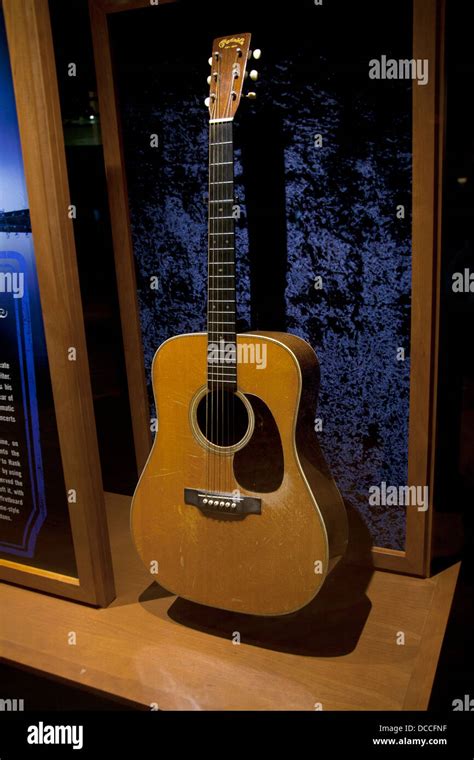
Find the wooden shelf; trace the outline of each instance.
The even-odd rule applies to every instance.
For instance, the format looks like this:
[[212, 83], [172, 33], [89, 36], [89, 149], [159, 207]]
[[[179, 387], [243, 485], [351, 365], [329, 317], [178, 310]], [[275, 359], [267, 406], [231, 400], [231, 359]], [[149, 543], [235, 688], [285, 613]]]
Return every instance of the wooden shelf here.
[[[129, 529], [129, 497], [107, 494], [107, 505], [118, 598], [106, 609], [98, 609], [4, 583], [0, 587], [2, 618], [0, 629], [0, 652], [7, 661], [149, 708], [151, 704], [165, 710], [313, 710], [318, 702], [324, 710], [381, 710], [426, 709], [460, 565], [454, 565], [431, 579], [422, 579], [346, 565], [337, 568], [318, 597], [307, 608], [291, 616], [277, 619], [257, 618], [202, 607], [172, 596], [152, 582], [132, 546]], [[76, 645], [67, 643], [71, 632], [76, 633]], [[235, 631], [240, 634], [241, 644], [234, 644]], [[396, 644], [402, 632], [406, 643]]]

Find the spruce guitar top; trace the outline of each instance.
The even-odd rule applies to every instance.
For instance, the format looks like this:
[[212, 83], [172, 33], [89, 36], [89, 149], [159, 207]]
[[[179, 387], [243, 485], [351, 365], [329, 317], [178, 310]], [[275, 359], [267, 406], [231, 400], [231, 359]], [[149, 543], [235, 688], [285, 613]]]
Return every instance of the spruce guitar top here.
[[[347, 520], [344, 504], [322, 455], [313, 427], [319, 379], [318, 361], [310, 345], [294, 335], [270, 332], [236, 335], [236, 286], [235, 281], [233, 120], [240, 103], [249, 60], [260, 58], [260, 51], [250, 52], [250, 34], [238, 34], [215, 39], [212, 50], [209, 99], [209, 205], [207, 333], [179, 335], [164, 342], [155, 354], [152, 372], [159, 428], [150, 455], [135, 492], [130, 522], [135, 545], [146, 567], [158, 569], [153, 578], [167, 590], [194, 602], [239, 612], [260, 615], [281, 615], [302, 608], [317, 594], [330, 570], [344, 553], [347, 542]], [[251, 70], [249, 78], [253, 82], [258, 75]]]

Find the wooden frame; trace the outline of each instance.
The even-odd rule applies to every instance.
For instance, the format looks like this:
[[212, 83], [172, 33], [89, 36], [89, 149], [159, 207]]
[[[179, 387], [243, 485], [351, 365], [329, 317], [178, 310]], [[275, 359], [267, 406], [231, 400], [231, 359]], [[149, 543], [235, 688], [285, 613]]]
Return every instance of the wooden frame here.
[[430, 73], [428, 85], [413, 87], [412, 180], [412, 267], [410, 408], [416, 410], [416, 414], [410, 413], [409, 430], [408, 483], [415, 485], [429, 485], [429, 506], [427, 512], [407, 511], [405, 552], [401, 552], [377, 547], [373, 549], [374, 565], [379, 568], [427, 576], [430, 572], [432, 549], [431, 545], [434, 502], [434, 460], [435, 454], [440, 278], [442, 167], [444, 142], [444, 28], [445, 6], [444, 0], [413, 0], [413, 59], [428, 59]]
[[[91, 389], [72, 221], [68, 215], [69, 193], [64, 143], [48, 4], [48, 0], [2, 0], [7, 33], [29, 202], [36, 261], [53, 394], [66, 488], [76, 490], [78, 502], [69, 506], [69, 511], [78, 576], [72, 577], [0, 558], [0, 579], [96, 605], [107, 605], [115, 595]], [[68, 347], [76, 347], [77, 361], [68, 361]]]
[[[427, 512], [407, 511], [405, 552], [382, 547], [372, 547], [372, 561], [375, 568], [426, 576], [430, 573], [434, 478], [436, 379], [438, 350], [440, 221], [444, 104], [443, 44], [444, 0], [413, 0], [413, 58], [429, 59], [429, 83], [424, 86], [413, 86], [413, 104], [412, 287], [410, 410], [416, 409], [416, 414], [410, 413], [409, 430], [409, 485], [429, 486], [429, 507]], [[148, 404], [143, 366], [143, 358], [135, 284], [134, 263], [129, 220], [126, 176], [122, 150], [107, 18], [108, 14], [151, 6], [150, 0], [89, 0], [104, 144], [114, 242], [132, 413], [138, 464], [144, 463], [150, 444]], [[159, 5], [177, 0], [160, 0]]]

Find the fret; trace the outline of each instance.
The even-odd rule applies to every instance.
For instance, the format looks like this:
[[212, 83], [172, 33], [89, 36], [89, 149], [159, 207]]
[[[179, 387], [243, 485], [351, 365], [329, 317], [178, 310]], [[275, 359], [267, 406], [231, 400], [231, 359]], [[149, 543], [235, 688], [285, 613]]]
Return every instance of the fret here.
[[208, 143], [212, 146], [221, 145], [229, 144], [232, 144], [233, 141], [222, 141], [224, 142]]
[[233, 161], [224, 161], [226, 162], [221, 162], [211, 163], [208, 165], [212, 166], [231, 165], [233, 164]]
[[230, 232], [211, 232], [208, 234], [213, 235], [232, 235], [236, 234], [232, 231], [228, 231]]
[[218, 220], [218, 221], [230, 219], [234, 219], [234, 217], [233, 216], [223, 217], [211, 217], [210, 215], [209, 219], [212, 221], [213, 220]]
[[219, 203], [234, 202], [234, 198], [230, 198], [228, 199], [222, 199], [210, 200], [209, 203]]
[[231, 184], [235, 181], [233, 180], [229, 180], [225, 181], [210, 181], [209, 184], [212, 185], [227, 184]]

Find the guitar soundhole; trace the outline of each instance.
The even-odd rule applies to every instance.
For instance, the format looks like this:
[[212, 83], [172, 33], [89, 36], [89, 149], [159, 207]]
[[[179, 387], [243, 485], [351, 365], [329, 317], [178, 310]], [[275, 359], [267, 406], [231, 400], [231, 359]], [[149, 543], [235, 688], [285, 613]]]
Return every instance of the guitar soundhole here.
[[198, 404], [196, 412], [197, 423], [203, 437], [213, 445], [221, 447], [231, 447], [237, 445], [245, 436], [249, 428], [249, 413], [242, 399], [234, 392], [222, 390], [214, 390], [208, 392], [203, 396]]

